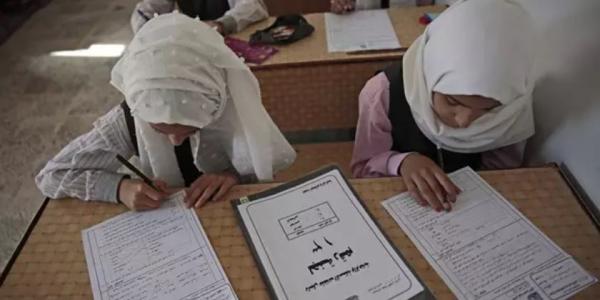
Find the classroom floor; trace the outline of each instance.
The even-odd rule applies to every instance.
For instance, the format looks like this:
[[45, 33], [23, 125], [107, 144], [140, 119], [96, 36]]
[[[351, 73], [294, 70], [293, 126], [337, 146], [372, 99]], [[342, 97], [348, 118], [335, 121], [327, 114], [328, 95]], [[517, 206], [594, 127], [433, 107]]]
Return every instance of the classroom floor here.
[[74, 137], [88, 130], [95, 119], [121, 100], [119, 93], [108, 84], [111, 66], [116, 62], [116, 58], [90, 58], [56, 57], [48, 55], [53, 51], [80, 49], [95, 43], [126, 44], [132, 36], [129, 24], [129, 16], [137, 0], [55, 0], [36, 13], [0, 47], [0, 128], [0, 164], [2, 171], [0, 175], [0, 269], [1, 271], [43, 199], [33, 182], [33, 177], [49, 158]]
[[[54, 51], [85, 49], [94, 44], [127, 44], [132, 36], [129, 23], [130, 13], [138, 0], [53, 0], [47, 6], [36, 13], [0, 47], [0, 69], [3, 73], [0, 77], [0, 137], [2, 143], [0, 149], [0, 241], [0, 271], [4, 268], [44, 198], [35, 186], [33, 178], [46, 162], [73, 138], [89, 130], [96, 118], [121, 101], [122, 97], [109, 83], [110, 70], [118, 58], [84, 57], [59, 57], [49, 55]], [[295, 178], [324, 164], [337, 163], [346, 175], [350, 175], [348, 166], [352, 148], [352, 142], [294, 145], [299, 157], [293, 166], [276, 176], [276, 181], [284, 181]]]

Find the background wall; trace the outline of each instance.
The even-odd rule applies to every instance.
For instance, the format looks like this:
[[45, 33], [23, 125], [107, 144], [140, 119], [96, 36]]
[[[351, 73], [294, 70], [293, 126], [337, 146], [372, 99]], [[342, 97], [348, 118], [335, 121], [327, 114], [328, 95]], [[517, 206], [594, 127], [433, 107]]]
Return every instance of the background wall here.
[[600, 1], [590, 0], [522, 0], [523, 4], [533, 17], [538, 34], [538, 64], [540, 76], [534, 94], [534, 104], [536, 120], [536, 133], [528, 148], [528, 159], [532, 164], [553, 161], [565, 164], [598, 207], [600, 207], [600, 16]]

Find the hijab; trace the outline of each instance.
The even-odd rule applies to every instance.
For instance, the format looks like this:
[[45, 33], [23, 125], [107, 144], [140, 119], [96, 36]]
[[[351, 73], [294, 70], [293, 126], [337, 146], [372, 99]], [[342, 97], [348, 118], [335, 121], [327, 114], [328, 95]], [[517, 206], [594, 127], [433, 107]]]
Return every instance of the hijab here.
[[[183, 186], [183, 181], [172, 145], [166, 136], [155, 131], [149, 124], [154, 123], [179, 124], [200, 128], [190, 138], [195, 166], [203, 172], [221, 171], [233, 166], [240, 175], [254, 175], [260, 180], [272, 180], [274, 172], [289, 166], [295, 158], [295, 152], [276, 126], [262, 105], [258, 82], [247, 66], [226, 46], [221, 35], [205, 24], [176, 12], [157, 16], [145, 24], [137, 33], [123, 55], [114, 67], [111, 74], [111, 83], [124, 95], [134, 117], [141, 167], [145, 172], [174, 186]], [[214, 153], [209, 157], [205, 157], [208, 153]]]
[[[403, 58], [403, 74], [406, 97], [417, 125], [426, 136], [439, 147], [455, 152], [470, 153], [487, 151], [523, 141], [533, 135], [534, 131], [532, 104], [534, 51], [533, 46], [533, 30], [530, 18], [521, 6], [510, 0], [471, 0], [456, 3], [439, 16], [411, 46]], [[466, 128], [453, 128], [446, 125], [439, 120], [432, 109], [432, 92], [453, 95], [476, 95], [494, 99], [501, 104], [474, 121]]]

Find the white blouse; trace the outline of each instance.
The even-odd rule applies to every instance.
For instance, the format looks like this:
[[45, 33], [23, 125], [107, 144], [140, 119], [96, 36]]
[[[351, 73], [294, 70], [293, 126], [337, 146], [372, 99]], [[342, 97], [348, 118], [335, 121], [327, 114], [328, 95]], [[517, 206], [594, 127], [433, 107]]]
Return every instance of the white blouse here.
[[[223, 25], [225, 34], [235, 33], [242, 30], [252, 23], [268, 18], [268, 12], [266, 6], [262, 0], [228, 0], [230, 10], [225, 13], [225, 15], [216, 20]], [[175, 8], [176, 0], [141, 0], [136, 6], [131, 16], [131, 25], [135, 34], [146, 22], [156, 14], [162, 14], [172, 12]]]
[[[122, 166], [116, 158], [116, 153], [128, 158], [135, 155], [135, 149], [131, 140], [122, 108], [119, 104], [95, 122], [92, 130], [78, 137], [72, 141], [53, 158], [46, 165], [35, 178], [37, 186], [45, 196], [52, 198], [72, 197], [88, 201], [93, 200], [117, 202], [118, 185], [125, 174], [117, 172]], [[191, 140], [193, 152], [198, 169], [202, 172], [217, 172], [226, 171], [235, 172], [229, 158], [226, 153], [216, 141], [219, 133], [205, 130], [200, 132], [203, 141], [198, 144], [197, 139], [192, 136]], [[257, 179], [252, 176], [245, 176], [239, 179], [243, 182], [251, 182]]]

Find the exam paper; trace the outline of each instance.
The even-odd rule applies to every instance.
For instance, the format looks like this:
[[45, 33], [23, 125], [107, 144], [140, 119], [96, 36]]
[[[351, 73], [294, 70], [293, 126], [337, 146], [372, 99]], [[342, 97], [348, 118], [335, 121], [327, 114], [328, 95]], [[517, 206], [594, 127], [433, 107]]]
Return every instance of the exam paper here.
[[363, 10], [341, 15], [329, 13], [325, 13], [326, 35], [329, 52], [344, 52], [395, 49], [399, 49], [400, 45], [386, 9], [384, 10]]
[[579, 266], [576, 261], [556, 245], [470, 168], [464, 168], [449, 175], [452, 180], [462, 191], [451, 212], [445, 213], [438, 213], [428, 207], [421, 207], [405, 192], [382, 202], [385, 208], [410, 238], [430, 264], [459, 299], [511, 299], [518, 300], [565, 299], [597, 281], [596, 279]]
[[117, 300], [132, 299], [140, 300], [149, 299], [192, 299], [215, 300], [237, 299], [221, 266], [194, 211], [184, 207], [183, 199], [184, 193], [176, 193], [158, 209], [146, 212], [127, 212], [82, 231], [85, 254], [94, 297], [95, 300], [113, 299]]
[[347, 184], [338, 170], [333, 170], [324, 174], [277, 193], [238, 205], [237, 208], [259, 261], [267, 277], [276, 299], [408, 299], [424, 291], [423, 287], [398, 254], [382, 234]]

